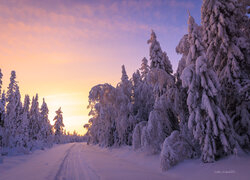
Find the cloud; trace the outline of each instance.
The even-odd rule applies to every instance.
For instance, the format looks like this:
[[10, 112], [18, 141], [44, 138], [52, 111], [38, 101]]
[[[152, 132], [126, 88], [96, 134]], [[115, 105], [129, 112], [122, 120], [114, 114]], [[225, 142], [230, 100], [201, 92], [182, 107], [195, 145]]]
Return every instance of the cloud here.
[[166, 1], [167, 4], [172, 7], [179, 8], [191, 9], [195, 7], [194, 3], [189, 1], [172, 0], [168, 0], [170, 1]]
[[[111, 38], [115, 35], [117, 31], [133, 33], [139, 33], [143, 31], [151, 29], [147, 23], [143, 22], [143, 18], [146, 20], [152, 18], [151, 16], [158, 18], [163, 15], [157, 8], [173, 7], [178, 8], [182, 7], [187, 8], [192, 8], [193, 4], [190, 2], [173, 0], [165, 1], [155, 0], [157, 1], [105, 1], [105, 3], [89, 3], [78, 1], [73, 1], [69, 4], [64, 1], [54, 1], [51, 6], [51, 1], [44, 1], [43, 4], [47, 4], [46, 6], [29, 1], [25, 1], [24, 3], [14, 3], [10, 5], [6, 4], [0, 5], [0, 18], [2, 15], [1, 25], [8, 23], [7, 29], [15, 26], [20, 31], [32, 32], [36, 35], [50, 34], [56, 37], [73, 38], [76, 36], [84, 38], [97, 38], [101, 39], [106, 38]], [[50, 8], [54, 6], [54, 10]], [[103, 33], [104, 30], [108, 33]], [[58, 3], [57, 6], [54, 4]]]

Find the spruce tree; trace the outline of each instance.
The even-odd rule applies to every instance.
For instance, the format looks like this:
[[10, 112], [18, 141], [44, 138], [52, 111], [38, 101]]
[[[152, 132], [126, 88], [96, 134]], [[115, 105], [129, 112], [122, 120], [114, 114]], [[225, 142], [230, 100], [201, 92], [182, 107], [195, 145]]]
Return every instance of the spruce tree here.
[[55, 125], [54, 123], [55, 135], [55, 142], [58, 144], [62, 143], [63, 131], [64, 125], [63, 121], [63, 117], [62, 112], [60, 107], [56, 112], [56, 116], [54, 117]]
[[7, 103], [6, 108], [6, 114], [4, 124], [5, 133], [5, 137], [4, 142], [6, 146], [11, 148], [15, 147], [15, 134], [17, 121], [16, 104], [15, 93], [17, 85], [16, 79], [16, 75], [15, 71], [13, 71], [11, 72], [10, 83], [8, 87], [6, 102]]
[[30, 100], [29, 95], [25, 95], [23, 107], [22, 112], [22, 123], [23, 135], [22, 133], [23, 137], [23, 144], [26, 149], [30, 149], [31, 148], [31, 144], [29, 135], [29, 131], [30, 117], [29, 118], [30, 112]]
[[38, 98], [38, 94], [36, 94], [36, 96], [32, 98], [32, 101], [30, 111], [29, 118], [30, 116], [29, 127], [29, 133], [30, 141], [33, 143], [32, 148], [40, 147], [40, 142], [38, 141], [42, 140], [40, 138], [40, 133], [41, 127], [40, 118], [39, 105]]
[[3, 74], [2, 73], [0, 68], [0, 155], [1, 153], [1, 149], [3, 146], [3, 142], [4, 130], [3, 125], [4, 127], [5, 110], [5, 99], [4, 95], [5, 96], [3, 92], [3, 97], [1, 97], [2, 81]]
[[148, 82], [152, 85], [155, 98], [154, 106], [152, 111], [150, 112], [148, 121], [147, 126], [142, 129], [142, 140], [143, 148], [150, 153], [160, 153], [162, 144], [165, 138], [170, 135], [173, 130], [178, 129], [178, 123], [176, 114], [175, 109], [173, 105], [174, 99], [175, 93], [174, 95], [175, 89], [175, 81], [174, 77], [171, 73], [173, 72], [171, 64], [165, 52], [161, 50], [160, 44], [157, 40], [154, 31], [151, 32], [151, 38], [147, 41], [150, 45], [150, 58], [151, 62], [150, 69], [148, 76]]
[[132, 125], [134, 120], [132, 116], [132, 102], [132, 98], [131, 100], [132, 94], [132, 84], [127, 75], [126, 70], [124, 65], [122, 65], [122, 73], [121, 82], [116, 86], [118, 96], [117, 97], [116, 101], [117, 105], [118, 115], [116, 121], [116, 126], [118, 134], [118, 145], [126, 144], [131, 146], [132, 142]]
[[189, 16], [188, 25], [188, 36], [190, 47], [186, 62], [187, 64], [186, 68], [183, 71], [181, 77], [183, 86], [188, 88], [188, 92], [187, 103], [189, 111], [189, 115], [188, 126], [190, 130], [192, 130], [195, 139], [199, 141], [201, 148], [202, 158], [201, 156], [203, 162], [215, 162], [216, 157], [220, 157], [227, 154], [231, 154], [235, 146], [235, 142], [233, 136], [233, 132], [230, 121], [228, 117], [223, 111], [220, 106], [219, 97], [219, 93], [220, 85], [216, 75], [212, 68], [209, 67], [206, 56], [204, 47], [202, 43], [201, 34], [201, 29], [195, 22], [192, 16]]
[[[133, 127], [133, 131], [132, 144], [134, 149], [136, 149], [140, 148], [142, 143], [141, 141], [142, 129], [147, 123], [149, 115], [153, 108], [154, 100], [153, 89], [151, 85], [149, 85], [146, 79], [148, 73], [144, 68], [141, 68], [142, 72], [146, 72], [143, 78], [141, 77], [139, 72], [138, 70], [134, 73], [132, 77], [132, 81], [133, 87], [132, 86], [133, 92], [132, 104], [133, 110], [132, 112], [134, 117], [134, 122], [132, 126]], [[147, 67], [146, 64], [142, 63], [142, 67]], [[143, 62], [145, 59], [144, 57]]]
[[0, 100], [0, 147], [3, 147], [4, 146], [5, 130], [4, 126], [5, 116], [6, 112], [5, 114], [5, 108], [6, 102], [5, 93], [3, 90], [2, 96]]
[[142, 80], [145, 80], [148, 74], [149, 70], [148, 60], [144, 57], [142, 60], [141, 66], [139, 70], [140, 70]]
[[44, 146], [51, 146], [52, 144], [52, 140], [53, 136], [52, 127], [48, 118], [48, 116], [49, 110], [44, 98], [43, 99], [43, 103], [40, 110], [41, 126], [41, 138], [44, 144]]
[[22, 111], [23, 107], [22, 106], [21, 97], [18, 85], [16, 85], [15, 98], [15, 102], [16, 106], [15, 108], [16, 116], [15, 129], [16, 127], [14, 134], [14, 143], [17, 150], [23, 152], [23, 150], [26, 148], [24, 147], [26, 142], [24, 142], [24, 136], [23, 120]]
[[202, 7], [202, 19], [204, 43], [207, 50], [206, 55], [207, 53], [208, 62], [215, 70], [219, 78], [221, 85], [222, 96], [221, 101], [223, 106], [226, 110], [232, 120], [233, 126], [237, 134], [237, 139], [242, 147], [250, 148], [249, 144], [250, 140], [250, 108], [249, 90], [250, 88], [250, 50], [249, 29], [245, 28], [249, 25], [249, 20], [238, 1], [232, 0], [225, 1], [223, 0], [204, 0]]
[[1, 96], [2, 84], [2, 79], [3, 75], [1, 71], [1, 67], [0, 69], [0, 94]]

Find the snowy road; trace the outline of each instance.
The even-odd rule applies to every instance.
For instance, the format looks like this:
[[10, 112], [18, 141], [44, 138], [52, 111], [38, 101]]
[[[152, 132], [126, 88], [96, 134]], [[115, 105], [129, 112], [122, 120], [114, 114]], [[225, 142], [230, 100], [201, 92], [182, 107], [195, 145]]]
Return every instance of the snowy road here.
[[225, 158], [215, 163], [201, 163], [199, 159], [195, 160], [187, 160], [183, 162], [164, 173], [161, 172], [159, 166], [159, 155], [150, 156], [146, 155], [142, 152], [136, 152], [130, 149], [132, 147], [111, 148], [109, 149], [91, 145], [86, 145], [86, 143], [69, 143], [71, 144], [56, 145], [52, 148], [43, 151], [39, 150], [29, 155], [25, 155], [4, 157], [4, 163], [0, 165], [0, 180], [100, 180], [169, 180], [212, 180], [210, 179], [217, 180], [248, 180], [250, 176], [249, 166], [250, 164], [250, 155], [244, 155], [237, 157], [233, 156]]
[[18, 179], [33, 180], [47, 179], [56, 180], [96, 180], [100, 179], [105, 180], [120, 179], [118, 180], [127, 179], [156, 179], [166, 179], [166, 175], [165, 175], [159, 171], [156, 171], [151, 168], [136, 164], [119, 157], [113, 156], [108, 152], [97, 147], [93, 146], [88, 146], [84, 143], [73, 143], [69, 144], [59, 145], [45, 151], [39, 151], [29, 155], [8, 157], [2, 165], [0, 165], [0, 180], [14, 180]]

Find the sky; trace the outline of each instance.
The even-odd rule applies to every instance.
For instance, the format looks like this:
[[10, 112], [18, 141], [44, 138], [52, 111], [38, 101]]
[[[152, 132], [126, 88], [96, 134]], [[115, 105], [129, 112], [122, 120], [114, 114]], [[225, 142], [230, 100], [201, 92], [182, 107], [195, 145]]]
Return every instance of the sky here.
[[109, 83], [115, 86], [121, 79], [121, 67], [124, 63], [129, 78], [139, 68], [143, 57], [149, 58], [149, 46], [146, 41], [150, 38], [151, 28], [155, 32], [162, 48], [170, 58], [174, 70], [176, 70], [180, 56], [176, 54], [175, 48], [183, 35], [187, 33], [188, 9], [199, 25], [200, 23], [200, 11], [202, 0], [122, 0], [118, 1], [106, 0], [6, 0], [0, 0], [0, 67], [4, 76], [3, 81], [5, 90], [8, 86], [11, 70], [15, 70], [23, 99], [25, 94], [29, 94], [32, 98], [38, 92], [40, 105], [44, 97], [49, 107], [49, 117], [52, 124], [56, 109], [62, 108], [66, 131], [72, 132], [76, 130], [80, 135], [85, 133], [83, 125], [88, 122], [88, 93], [93, 86], [104, 83]]

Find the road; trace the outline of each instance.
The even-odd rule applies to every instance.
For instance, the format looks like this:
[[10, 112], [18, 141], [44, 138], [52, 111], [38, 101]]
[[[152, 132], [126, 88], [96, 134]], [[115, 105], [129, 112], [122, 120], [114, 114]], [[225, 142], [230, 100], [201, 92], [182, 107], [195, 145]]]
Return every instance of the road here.
[[147, 166], [127, 160], [126, 156], [122, 157], [113, 156], [112, 153], [96, 146], [89, 146], [84, 143], [72, 143], [68, 144], [58, 145], [50, 149], [36, 152], [30, 155], [7, 157], [4, 161], [4, 163], [0, 165], [0, 180], [14, 180], [18, 179], [33, 180], [97, 180], [120, 180], [127, 179], [132, 180], [145, 179], [143, 180], [152, 179], [157, 180], [166, 179], [166, 175]]

